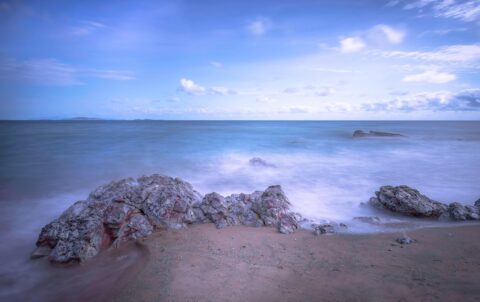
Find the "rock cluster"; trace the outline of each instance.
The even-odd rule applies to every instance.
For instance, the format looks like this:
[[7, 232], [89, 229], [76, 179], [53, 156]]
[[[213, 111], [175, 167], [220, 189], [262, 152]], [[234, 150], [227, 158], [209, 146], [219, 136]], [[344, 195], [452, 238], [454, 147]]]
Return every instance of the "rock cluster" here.
[[474, 206], [465, 205], [455, 202], [447, 205], [431, 199], [421, 193], [417, 190], [404, 185], [402, 186], [383, 186], [375, 193], [375, 197], [370, 198], [369, 204], [379, 209], [384, 209], [401, 214], [417, 217], [434, 218], [447, 218], [453, 220], [480, 220], [480, 202], [476, 201]]
[[300, 216], [290, 211], [290, 204], [280, 186], [270, 186], [264, 192], [258, 191], [248, 194], [235, 194], [225, 197], [215, 193], [208, 194], [203, 197], [187, 182], [180, 179], [155, 174], [150, 176], [144, 176], [137, 179], [130, 178], [117, 181], [99, 187], [90, 194], [87, 200], [78, 201], [70, 207], [57, 219], [48, 224], [42, 229], [37, 241], [37, 249], [33, 252], [32, 257], [48, 256], [50, 261], [59, 263], [82, 262], [96, 255], [101, 251], [111, 246], [117, 246], [124, 241], [146, 237], [158, 228], [180, 228], [193, 223], [213, 222], [219, 228], [238, 224], [254, 226], [276, 226], [280, 233], [292, 233], [299, 227]]
[[372, 131], [366, 132], [362, 130], [355, 130], [353, 134], [354, 139], [355, 138], [362, 137], [404, 137], [404, 135], [396, 133], [383, 132], [377, 131]]

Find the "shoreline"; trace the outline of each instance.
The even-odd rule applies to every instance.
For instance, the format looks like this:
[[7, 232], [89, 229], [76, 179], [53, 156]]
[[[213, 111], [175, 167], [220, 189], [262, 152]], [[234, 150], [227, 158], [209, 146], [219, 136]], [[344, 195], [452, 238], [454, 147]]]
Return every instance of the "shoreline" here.
[[254, 228], [242, 226], [235, 226], [219, 230], [210, 224], [195, 226], [187, 230], [167, 231], [153, 234], [145, 243], [150, 251], [150, 256], [144, 269], [125, 287], [112, 297], [112, 301], [124, 302], [131, 301], [330, 301], [388, 301], [392, 300], [447, 301], [472, 301], [480, 299], [480, 224], [414, 230], [407, 233], [418, 242], [408, 245], [401, 245], [394, 241], [403, 233], [359, 234], [339, 234], [316, 236], [304, 230], [286, 236], [275, 232], [273, 228]]
[[216, 230], [214, 223], [191, 225], [187, 229], [157, 231], [147, 238], [105, 251], [90, 261], [80, 265], [67, 267], [50, 266], [46, 260], [35, 261], [36, 275], [41, 279], [34, 287], [22, 293], [4, 297], [10, 301], [86, 301], [113, 301], [118, 302], [141, 301], [394, 301], [402, 300], [435, 301], [472, 301], [480, 299], [480, 223], [454, 224], [447, 227], [429, 227], [407, 231], [408, 236], [418, 241], [409, 245], [401, 245], [394, 240], [403, 235], [404, 231], [368, 234], [342, 233], [314, 236], [311, 231], [302, 229], [290, 235], [279, 234], [271, 227], [233, 226]]

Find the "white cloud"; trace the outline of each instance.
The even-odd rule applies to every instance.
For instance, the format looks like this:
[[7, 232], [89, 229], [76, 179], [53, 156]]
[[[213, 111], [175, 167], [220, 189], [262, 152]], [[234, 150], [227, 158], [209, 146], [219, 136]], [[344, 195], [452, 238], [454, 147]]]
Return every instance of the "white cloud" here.
[[115, 80], [123, 81], [136, 79], [135, 78], [131, 73], [123, 71], [111, 70], [94, 70], [90, 72], [91, 76], [99, 78]]
[[386, 57], [412, 58], [413, 59], [436, 61], [451, 62], [469, 62], [474, 61], [480, 59], [480, 44], [472, 44], [470, 45], [453, 45], [444, 47], [439, 49], [435, 51], [424, 52], [416, 51], [396, 51], [382, 52], [381, 54]]
[[185, 92], [192, 95], [233, 95], [238, 93], [235, 90], [222, 86], [205, 87], [197, 84], [192, 80], [184, 78], [183, 78], [181, 79], [180, 80], [180, 89]]
[[348, 38], [341, 39], [340, 42], [340, 51], [343, 53], [354, 53], [360, 51], [366, 47], [366, 45], [362, 39], [358, 37], [346, 37]]
[[221, 62], [215, 61], [210, 61], [210, 65], [216, 68], [223, 68], [224, 66]]
[[238, 93], [236, 91], [226, 87], [220, 86], [216, 86], [218, 87], [213, 87], [209, 89], [208, 89], [211, 93], [219, 95], [233, 95]]
[[80, 22], [80, 24], [76, 26], [71, 28], [71, 34], [78, 36], [83, 36], [91, 34], [96, 31], [100, 29], [105, 27], [105, 25], [99, 22], [85, 20]]
[[247, 30], [253, 35], [260, 36], [265, 34], [271, 27], [271, 22], [268, 18], [262, 17], [258, 17], [258, 18], [250, 22], [247, 26]]
[[382, 24], [380, 24], [375, 26], [369, 31], [374, 35], [379, 35], [388, 42], [392, 44], [397, 44], [402, 43], [406, 35], [405, 31], [400, 29], [396, 29], [390, 26]]
[[[477, 0], [466, 1], [444, 0], [416, 0], [412, 1], [409, 1], [403, 8], [407, 10], [417, 9], [421, 14], [425, 14], [426, 11], [431, 13], [434, 17], [448, 18], [460, 20], [466, 22], [475, 22], [480, 20], [480, 2]], [[398, 2], [394, 4], [398, 4]]]
[[93, 69], [84, 69], [72, 66], [55, 59], [37, 59], [33, 60], [20, 61], [16, 60], [6, 60], [0, 62], [0, 80], [11, 80], [23, 82], [30, 84], [41, 85], [64, 86], [83, 84], [81, 79], [86, 78], [100, 78], [114, 80], [131, 80], [135, 78], [131, 73], [124, 71]]
[[362, 105], [361, 109], [367, 111], [440, 111], [480, 111], [480, 89], [469, 89], [454, 93], [446, 91], [430, 92], [426, 92], [411, 94], [400, 96], [388, 101], [373, 103], [366, 103]]
[[301, 88], [295, 87], [290, 87], [283, 90], [282, 93], [287, 94], [295, 94], [299, 96], [321, 96], [321, 97], [333, 95], [336, 91], [333, 87], [324, 87], [318, 88], [312, 85], [307, 85]]
[[312, 70], [321, 72], [338, 73], [354, 73], [357, 71], [353, 70], [347, 69], [327, 68], [323, 68], [319, 67], [320, 68], [314, 67], [316, 68], [312, 68]]
[[318, 96], [328, 96], [332, 95], [337, 91], [331, 87], [326, 87], [315, 91], [315, 95]]
[[408, 75], [403, 78], [404, 83], [405, 82], [423, 82], [437, 84], [441, 84], [446, 83], [452, 81], [456, 79], [456, 75], [446, 72], [441, 72], [437, 70], [433, 69], [434, 70], [425, 70], [425, 71], [421, 73]]
[[182, 90], [189, 94], [196, 95], [201, 95], [205, 94], [207, 90], [206, 88], [195, 83], [191, 80], [183, 78], [181, 79], [180, 80], [180, 86]]

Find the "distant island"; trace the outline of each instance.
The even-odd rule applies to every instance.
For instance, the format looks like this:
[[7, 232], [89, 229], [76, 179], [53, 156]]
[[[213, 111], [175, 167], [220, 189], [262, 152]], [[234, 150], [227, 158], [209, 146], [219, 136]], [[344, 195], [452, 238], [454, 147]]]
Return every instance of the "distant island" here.
[[61, 120], [65, 120], [80, 121], [84, 121], [101, 120], [105, 120], [101, 118], [87, 117], [74, 117], [72, 118], [66, 118]]

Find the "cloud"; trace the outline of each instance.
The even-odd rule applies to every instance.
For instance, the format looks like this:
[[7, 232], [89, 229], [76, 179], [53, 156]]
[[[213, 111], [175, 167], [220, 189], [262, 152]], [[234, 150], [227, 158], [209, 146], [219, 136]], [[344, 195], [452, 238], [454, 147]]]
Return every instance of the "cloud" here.
[[406, 32], [400, 29], [396, 29], [390, 26], [384, 24], [380, 24], [375, 26], [370, 30], [371, 35], [375, 36], [379, 36], [379, 38], [384, 39], [388, 42], [392, 44], [397, 44], [402, 43], [406, 35]]
[[271, 22], [269, 18], [262, 17], [258, 17], [247, 25], [247, 29], [249, 33], [256, 36], [260, 36], [265, 34], [271, 27]]
[[462, 27], [458, 28], [455, 28], [431, 30], [425, 31], [423, 32], [419, 35], [420, 37], [430, 35], [439, 35], [441, 36], [446, 35], [451, 33], [462, 32], [468, 31], [468, 28]]
[[480, 59], [480, 44], [472, 44], [468, 45], [452, 45], [443, 47], [435, 51], [426, 52], [414, 51], [396, 51], [382, 52], [381, 55], [386, 57], [410, 58], [415, 59], [432, 61], [453, 62], [469, 62], [474, 61]]
[[221, 62], [215, 61], [210, 61], [210, 65], [216, 68], [223, 68], [224, 66]]
[[216, 86], [218, 87], [213, 87], [207, 90], [213, 94], [220, 95], [233, 95], [238, 93], [234, 90], [226, 87], [220, 86]]
[[181, 79], [180, 80], [180, 88], [185, 92], [189, 94], [196, 95], [203, 95], [205, 94], [207, 90], [205, 87], [198, 85], [191, 80], [183, 78]]
[[80, 24], [76, 26], [71, 28], [71, 34], [77, 36], [85, 36], [91, 34], [96, 31], [105, 27], [105, 25], [101, 23], [93, 21], [92, 21], [85, 20], [80, 22]]
[[233, 95], [238, 93], [234, 90], [223, 86], [205, 87], [197, 84], [192, 80], [184, 78], [180, 79], [180, 89], [185, 92], [192, 95], [228, 95]]
[[0, 63], [0, 79], [9, 81], [11, 80], [18, 81], [30, 84], [41, 85], [47, 85], [64, 86], [81, 84], [81, 82], [78, 78], [78, 71], [72, 67], [57, 60], [53, 59], [40, 59], [38, 60], [29, 60], [23, 61], [11, 60], [7, 60]]
[[106, 79], [117, 80], [121, 81], [132, 80], [136, 78], [131, 74], [131, 73], [123, 71], [111, 70], [94, 70], [90, 72], [91, 76], [94, 77]]
[[353, 53], [358, 52], [364, 49], [369, 45], [373, 45], [380, 46], [387, 44], [398, 44], [402, 43], [406, 36], [406, 31], [399, 28], [395, 28], [391, 26], [383, 24], [378, 24], [367, 30], [359, 32], [354, 36], [343, 38], [339, 40], [340, 45], [338, 49], [343, 53]]
[[315, 67], [316, 68], [312, 68], [312, 70], [321, 72], [336, 73], [354, 73], [357, 71], [348, 69], [327, 68]]
[[317, 96], [321, 96], [321, 97], [325, 96], [329, 96], [334, 94], [336, 90], [331, 87], [326, 87], [315, 91], [315, 95]]
[[441, 72], [435, 69], [430, 69], [432, 70], [425, 70], [425, 71], [421, 73], [408, 75], [403, 78], [404, 83], [405, 82], [423, 82], [437, 84], [441, 84], [446, 83], [452, 81], [456, 79], [456, 75], [446, 72]]
[[[413, 1], [404, 1], [407, 3], [402, 7], [407, 10], [416, 10], [422, 14], [429, 13], [435, 17], [456, 19], [465, 22], [475, 22], [480, 20], [480, 2], [476, 0], [466, 1], [444, 0], [415, 0]], [[399, 3], [398, 1], [395, 5]]]
[[131, 80], [135, 78], [131, 73], [124, 71], [93, 69], [84, 69], [72, 66], [55, 59], [35, 59], [20, 61], [11, 59], [0, 62], [0, 79], [4, 81], [17, 81], [29, 84], [40, 85], [67, 86], [83, 84], [81, 79], [86, 78], [100, 78], [112, 80]]
[[480, 111], [480, 89], [468, 89], [456, 93], [452, 93], [447, 91], [431, 92], [426, 92], [406, 95], [397, 97], [391, 100], [384, 102], [370, 103], [366, 103], [361, 106], [361, 109], [365, 111], [406, 111], [406, 112], [427, 110], [428, 111]]
[[295, 87], [290, 87], [283, 90], [282, 93], [287, 94], [295, 94], [303, 96], [319, 96], [321, 97], [333, 95], [336, 91], [333, 87], [324, 87], [318, 88], [312, 85], [307, 85], [301, 88]]
[[353, 53], [358, 52], [365, 48], [367, 46], [366, 45], [362, 39], [358, 37], [348, 37], [340, 40], [340, 51], [343, 53]]

